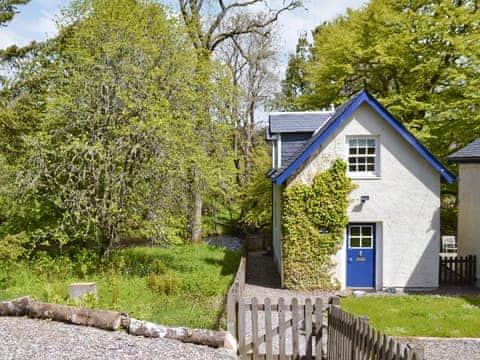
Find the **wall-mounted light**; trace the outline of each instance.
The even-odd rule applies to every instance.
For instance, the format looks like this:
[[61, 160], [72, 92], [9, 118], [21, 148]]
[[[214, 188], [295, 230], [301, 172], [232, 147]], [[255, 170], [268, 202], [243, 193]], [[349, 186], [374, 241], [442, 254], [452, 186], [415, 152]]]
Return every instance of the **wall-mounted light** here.
[[360, 198], [362, 204], [363, 204], [369, 200], [369, 195], [362, 195]]

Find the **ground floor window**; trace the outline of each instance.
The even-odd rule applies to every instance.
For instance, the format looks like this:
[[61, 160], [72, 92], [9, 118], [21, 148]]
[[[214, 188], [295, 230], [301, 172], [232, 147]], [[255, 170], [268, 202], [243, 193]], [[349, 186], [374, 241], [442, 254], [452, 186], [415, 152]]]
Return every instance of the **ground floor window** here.
[[357, 225], [353, 224], [348, 226], [348, 230], [349, 248], [373, 248], [373, 225]]

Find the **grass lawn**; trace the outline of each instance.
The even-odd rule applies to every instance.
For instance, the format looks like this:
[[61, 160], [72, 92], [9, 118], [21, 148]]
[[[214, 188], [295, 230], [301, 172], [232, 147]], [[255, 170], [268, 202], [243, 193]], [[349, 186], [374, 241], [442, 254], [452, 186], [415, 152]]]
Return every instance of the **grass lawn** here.
[[359, 298], [349, 297], [341, 300], [342, 308], [355, 314], [368, 316], [372, 325], [376, 328], [392, 336], [420, 336], [443, 337], [480, 337], [480, 297], [457, 297], [426, 295], [411, 295], [409, 296], [371, 296]]
[[[223, 308], [224, 298], [235, 275], [240, 258], [240, 253], [206, 245], [185, 245], [166, 248], [134, 248], [118, 251], [110, 262], [85, 274], [85, 268], [79, 270], [79, 263], [45, 257], [35, 261], [19, 263], [9, 271], [7, 276], [0, 277], [0, 300], [7, 300], [28, 294], [38, 300], [66, 304], [71, 303], [68, 299], [68, 283], [80, 281], [93, 281], [97, 283], [99, 298], [97, 303], [94, 299], [85, 299], [83, 305], [97, 308], [117, 310], [127, 312], [130, 316], [166, 325], [216, 329], [224, 327]], [[162, 275], [166, 270], [167, 280]], [[83, 272], [84, 276], [78, 274]]]

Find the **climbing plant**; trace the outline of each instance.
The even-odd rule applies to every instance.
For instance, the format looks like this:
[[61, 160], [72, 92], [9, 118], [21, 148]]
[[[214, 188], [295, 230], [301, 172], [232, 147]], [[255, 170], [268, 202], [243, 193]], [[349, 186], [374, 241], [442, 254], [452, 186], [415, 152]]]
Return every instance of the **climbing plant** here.
[[342, 160], [336, 160], [329, 169], [315, 176], [311, 185], [300, 184], [296, 183], [286, 188], [284, 192], [282, 217], [283, 229], [283, 265], [285, 287], [304, 290], [317, 289], [330, 290], [338, 287], [338, 281], [333, 275], [334, 262], [332, 257], [341, 247], [344, 236], [345, 227], [348, 223], [347, 209], [349, 201], [348, 195], [354, 189], [354, 185], [346, 173], [346, 163]]

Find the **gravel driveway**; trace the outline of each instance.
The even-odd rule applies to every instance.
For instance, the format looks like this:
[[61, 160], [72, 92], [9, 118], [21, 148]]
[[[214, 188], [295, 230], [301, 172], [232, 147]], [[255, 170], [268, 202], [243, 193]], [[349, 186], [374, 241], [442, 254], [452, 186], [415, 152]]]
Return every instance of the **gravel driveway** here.
[[150, 339], [129, 335], [123, 331], [111, 332], [89, 327], [78, 326], [50, 321], [11, 317], [0, 317], [0, 359], [29, 359], [40, 360], [47, 359], [51, 360], [62, 359], [185, 359], [193, 360], [202, 359], [229, 359], [228, 355], [222, 350], [164, 339]]
[[446, 360], [480, 360], [480, 339], [459, 339], [437, 338], [423, 338], [419, 337], [417, 338], [396, 338], [404, 343], [419, 344], [424, 346], [425, 354], [425, 360], [435, 360], [439, 359]]

